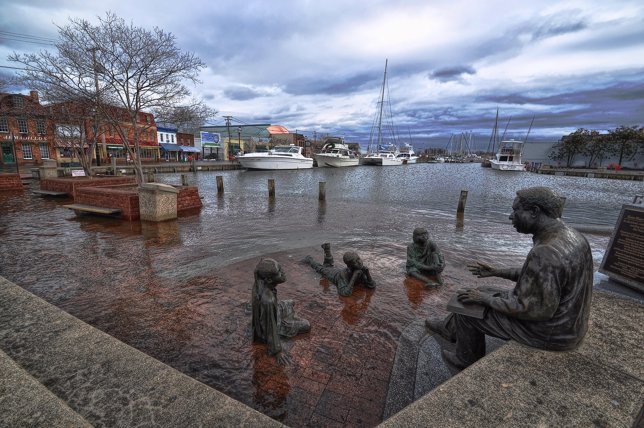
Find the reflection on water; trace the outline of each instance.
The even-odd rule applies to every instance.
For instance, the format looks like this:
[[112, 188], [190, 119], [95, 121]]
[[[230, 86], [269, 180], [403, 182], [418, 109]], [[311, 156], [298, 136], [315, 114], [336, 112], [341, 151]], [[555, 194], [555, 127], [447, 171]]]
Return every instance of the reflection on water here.
[[[189, 177], [198, 187], [205, 207], [198, 213], [161, 223], [131, 222], [95, 217], [79, 217], [61, 206], [71, 201], [37, 197], [28, 191], [0, 193], [0, 274], [92, 325], [287, 424], [299, 425], [322, 405], [329, 396], [311, 389], [310, 377], [336, 391], [346, 390], [357, 396], [362, 388], [374, 398], [364, 406], [382, 406], [399, 334], [409, 322], [441, 311], [450, 294], [458, 287], [475, 281], [463, 266], [476, 258], [492, 265], [520, 265], [531, 244], [530, 237], [517, 234], [507, 219], [517, 189], [538, 185], [551, 186], [567, 198], [564, 218], [571, 223], [613, 225], [623, 204], [631, 201], [634, 194], [642, 191], [640, 182], [502, 173], [471, 164], [421, 164], [395, 168], [358, 168], [263, 172], [237, 171], [197, 173]], [[311, 333], [287, 342], [296, 365], [287, 369], [278, 368], [261, 345], [252, 345], [248, 332], [249, 315], [244, 311], [253, 281], [252, 268], [258, 256], [274, 254], [286, 270], [289, 280], [279, 290], [280, 299], [295, 299], [297, 313], [313, 323]], [[298, 262], [305, 254], [320, 255], [320, 243], [332, 241], [335, 251], [357, 250], [378, 282], [377, 290], [357, 289], [353, 296], [341, 299], [334, 287]], [[432, 291], [404, 275], [405, 247], [412, 239], [413, 228], [424, 226], [446, 255], [445, 288]], [[597, 264], [601, 258], [609, 237], [589, 236]], [[460, 190], [469, 190], [463, 222], [455, 219]], [[156, 181], [180, 185], [180, 174], [156, 175]], [[215, 175], [224, 175], [227, 193], [217, 196]], [[275, 179], [276, 199], [269, 201], [266, 186], [267, 178]], [[318, 202], [318, 182], [326, 182], [326, 202]]]

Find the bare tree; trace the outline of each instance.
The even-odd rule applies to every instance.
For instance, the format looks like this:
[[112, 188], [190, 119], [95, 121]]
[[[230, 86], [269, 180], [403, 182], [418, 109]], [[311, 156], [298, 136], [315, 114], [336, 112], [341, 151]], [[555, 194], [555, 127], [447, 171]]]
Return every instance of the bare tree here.
[[22, 81], [41, 92], [45, 100], [56, 102], [81, 99], [94, 102], [102, 120], [111, 125], [118, 134], [135, 167], [137, 182], [142, 183], [144, 179], [141, 162], [141, 139], [153, 125], [142, 119], [144, 112], [167, 111], [183, 101], [190, 93], [185, 83], [198, 83], [198, 74], [205, 64], [193, 54], [183, 52], [176, 46], [174, 36], [156, 27], [150, 31], [127, 22], [108, 11], [104, 18], [99, 17], [99, 22], [96, 26], [86, 20], [70, 18], [69, 25], [58, 27], [60, 42], [56, 45], [57, 53], [42, 51], [36, 54], [12, 54], [9, 59], [24, 65], [27, 70], [22, 72]]
[[91, 169], [93, 156], [95, 152], [96, 144], [97, 140], [96, 136], [100, 135], [101, 130], [97, 128], [95, 121], [90, 133], [95, 137], [89, 138], [90, 131], [87, 118], [92, 116], [95, 111], [94, 103], [77, 101], [72, 103], [52, 105], [50, 109], [51, 114], [50, 116], [54, 124], [55, 129], [54, 134], [54, 139], [56, 146], [67, 149], [78, 160], [85, 172], [86, 176], [91, 177], [93, 173]]
[[176, 126], [180, 131], [185, 132], [194, 133], [210, 119], [216, 116], [218, 112], [214, 109], [207, 106], [199, 100], [192, 99], [189, 103], [183, 105], [159, 108], [154, 111], [155, 119], [159, 122], [170, 123]]

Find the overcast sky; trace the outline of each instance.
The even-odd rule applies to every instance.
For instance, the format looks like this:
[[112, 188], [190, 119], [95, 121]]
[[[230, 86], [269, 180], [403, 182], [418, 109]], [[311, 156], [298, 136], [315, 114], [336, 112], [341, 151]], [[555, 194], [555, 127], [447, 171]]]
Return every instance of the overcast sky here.
[[[401, 136], [421, 147], [430, 140], [434, 146], [446, 145], [450, 135], [471, 131], [478, 146], [487, 147], [498, 107], [501, 128], [508, 127], [507, 136], [524, 139], [534, 116], [529, 140], [556, 140], [580, 127], [607, 131], [621, 125], [644, 125], [644, 3], [640, 0], [532, 1], [476, 0], [374, 0], [362, 1], [316, 0], [170, 1], [4, 0], [0, 22], [0, 66], [12, 66], [6, 59], [9, 53], [44, 49], [48, 46], [19, 41], [8, 33], [57, 39], [57, 25], [66, 25], [69, 17], [82, 17], [94, 22], [108, 10], [142, 28], [160, 27], [174, 34], [180, 48], [196, 53], [208, 66], [201, 75], [202, 83], [191, 90], [220, 112], [211, 123], [224, 125], [223, 115], [234, 116], [233, 123], [276, 123], [310, 136], [331, 134], [366, 143], [376, 113], [386, 58], [389, 62], [388, 75], [389, 93], [393, 120]], [[12, 70], [0, 67], [1, 74]]]

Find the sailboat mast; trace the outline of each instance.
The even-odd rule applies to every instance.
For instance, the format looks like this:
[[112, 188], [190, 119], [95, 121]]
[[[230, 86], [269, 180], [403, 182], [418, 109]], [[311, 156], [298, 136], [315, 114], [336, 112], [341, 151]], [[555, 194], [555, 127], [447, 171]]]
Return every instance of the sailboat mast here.
[[384, 103], [385, 89], [386, 85], [387, 69], [388, 59], [386, 59], [385, 66], [382, 88], [381, 89], [381, 93], [380, 106], [378, 118], [378, 127], [377, 146], [376, 151], [379, 152], [382, 139], [382, 122]]
[[528, 137], [531, 131], [535, 117], [534, 115], [533, 117], [527, 133], [525, 138], [524, 143], [526, 143], [528, 139]]

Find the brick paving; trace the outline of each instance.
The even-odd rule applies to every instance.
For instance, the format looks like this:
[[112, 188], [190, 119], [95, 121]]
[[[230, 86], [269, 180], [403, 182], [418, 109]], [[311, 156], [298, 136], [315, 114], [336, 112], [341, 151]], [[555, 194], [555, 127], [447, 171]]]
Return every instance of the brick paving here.
[[[298, 316], [308, 319], [312, 326], [311, 332], [282, 342], [292, 359], [292, 365], [281, 367], [266, 353], [266, 345], [253, 342], [252, 385], [249, 392], [227, 391], [234, 397], [289, 426], [358, 427], [373, 427], [381, 422], [391, 373], [400, 333], [407, 324], [435, 309], [440, 313], [447, 297], [454, 288], [448, 284], [456, 272], [448, 268], [446, 275], [447, 284], [442, 290], [428, 290], [419, 282], [404, 276], [404, 246], [357, 249], [379, 285], [373, 290], [357, 287], [351, 297], [338, 296], [336, 287], [300, 261], [308, 253], [319, 259], [323, 258], [320, 247], [269, 255], [281, 264], [287, 276], [287, 281], [277, 287], [279, 300], [294, 299]], [[259, 258], [221, 268], [215, 274], [228, 285], [243, 284], [244, 291], [229, 289], [230, 305], [238, 308], [248, 303], [252, 282], [252, 271]], [[342, 252], [356, 248], [347, 246], [332, 249], [338, 266], [343, 266], [340, 261]], [[242, 328], [237, 331], [238, 336], [245, 334]]]

